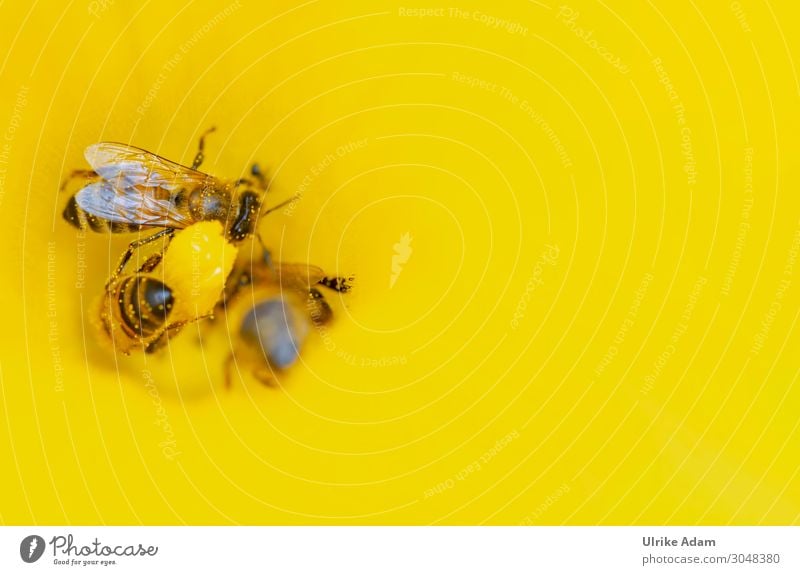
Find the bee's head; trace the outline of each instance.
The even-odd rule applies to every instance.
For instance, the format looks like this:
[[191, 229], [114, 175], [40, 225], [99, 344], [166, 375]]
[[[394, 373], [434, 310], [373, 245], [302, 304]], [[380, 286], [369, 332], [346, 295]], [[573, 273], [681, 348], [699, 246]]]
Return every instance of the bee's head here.
[[259, 195], [251, 191], [246, 191], [239, 195], [238, 202], [238, 211], [234, 219], [229, 228], [229, 235], [231, 240], [235, 242], [241, 241], [254, 233], [259, 219], [260, 203]]

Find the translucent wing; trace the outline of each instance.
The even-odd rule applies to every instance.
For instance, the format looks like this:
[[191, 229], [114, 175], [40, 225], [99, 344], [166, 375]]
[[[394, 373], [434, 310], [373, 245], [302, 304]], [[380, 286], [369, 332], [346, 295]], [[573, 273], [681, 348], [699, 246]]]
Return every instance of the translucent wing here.
[[271, 272], [274, 279], [285, 289], [295, 290], [306, 292], [325, 277], [325, 272], [320, 268], [311, 264], [279, 262], [273, 262]]
[[133, 186], [146, 189], [159, 189], [169, 192], [197, 187], [214, 181], [213, 177], [188, 167], [176, 163], [142, 149], [124, 144], [112, 142], [101, 142], [87, 147], [84, 156], [92, 167], [102, 178], [115, 184], [117, 188], [125, 189]]
[[[283, 292], [294, 292], [310, 299], [306, 307], [312, 311], [318, 307], [320, 312], [319, 317], [329, 318], [331, 314], [330, 309], [317, 289], [318, 284], [343, 293], [350, 290], [352, 278], [328, 277], [321, 267], [305, 263], [292, 263], [273, 260], [269, 251], [265, 249], [261, 258], [252, 259], [240, 252], [240, 258], [227, 280], [222, 305], [235, 299], [247, 286], [262, 287], [277, 287]], [[319, 300], [316, 304], [313, 300]]]
[[327, 275], [320, 267], [304, 263], [291, 263], [273, 260], [270, 250], [264, 249], [261, 261], [252, 260], [239, 266], [240, 272], [243, 277], [242, 284], [253, 283], [258, 285], [269, 284], [278, 284], [284, 289], [307, 292]]
[[81, 189], [75, 196], [75, 201], [80, 208], [91, 215], [110, 221], [144, 226], [165, 227], [181, 229], [193, 223], [190, 217], [178, 210], [169, 199], [158, 199], [146, 190], [140, 190], [134, 187], [122, 189], [107, 181], [100, 181], [88, 185]]

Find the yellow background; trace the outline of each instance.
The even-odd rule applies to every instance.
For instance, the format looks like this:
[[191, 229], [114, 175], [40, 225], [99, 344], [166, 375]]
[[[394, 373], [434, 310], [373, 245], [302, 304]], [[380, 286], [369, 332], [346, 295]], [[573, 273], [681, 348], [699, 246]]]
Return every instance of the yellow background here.
[[[5, 2], [0, 9], [0, 203], [3, 258], [0, 439], [0, 522], [8, 524], [789, 524], [800, 520], [798, 334], [800, 207], [797, 11], [792, 2], [656, 2], [629, 3], [524, 1], [412, 5], [387, 1], [339, 2], [97, 2]], [[358, 278], [354, 294], [330, 297], [337, 319], [326, 334], [313, 334], [298, 366], [280, 377], [279, 389], [266, 389], [242, 370], [229, 393], [222, 388], [222, 363], [230, 346], [223, 323], [186, 330], [160, 357], [114, 357], [97, 344], [88, 312], [126, 240], [91, 234], [81, 237], [61, 220], [60, 180], [73, 168], [84, 167], [83, 148], [102, 139], [130, 142], [178, 161], [191, 162], [198, 135], [211, 124], [219, 130], [208, 139], [206, 171], [234, 179], [259, 160], [272, 180], [271, 202], [304, 192], [296, 208], [265, 217], [260, 229], [280, 260], [308, 261]], [[391, 288], [393, 248], [407, 232], [412, 250]]]

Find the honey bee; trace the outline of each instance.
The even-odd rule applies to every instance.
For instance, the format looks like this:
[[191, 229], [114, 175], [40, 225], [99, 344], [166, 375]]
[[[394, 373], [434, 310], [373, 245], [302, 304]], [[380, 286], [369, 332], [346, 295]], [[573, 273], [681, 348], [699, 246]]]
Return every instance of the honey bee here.
[[[299, 263], [273, 262], [269, 250], [264, 249], [263, 261], [253, 264], [238, 262], [228, 279], [224, 297], [218, 305], [226, 311], [233, 348], [225, 363], [225, 386], [231, 388], [233, 366], [239, 361], [248, 366], [253, 376], [265, 385], [273, 385], [275, 372], [285, 370], [295, 363], [312, 326], [323, 326], [332, 320], [333, 312], [317, 285], [342, 293], [350, 291], [354, 277], [328, 277], [322, 269], [314, 265]], [[241, 294], [247, 289], [247, 298]]]
[[[135, 273], [120, 274], [110, 280], [99, 303], [97, 313], [99, 333], [119, 351], [127, 355], [135, 348], [140, 348], [146, 353], [152, 353], [161, 347], [187, 324], [211, 316], [223, 294], [225, 280], [233, 268], [238, 249], [226, 240], [220, 222], [202, 222], [180, 232], [165, 251], [152, 254]], [[162, 264], [158, 274], [153, 272]]]
[[212, 127], [200, 136], [198, 151], [190, 168], [136, 147], [116, 142], [102, 142], [88, 146], [84, 154], [92, 170], [75, 170], [61, 188], [77, 176], [90, 181], [70, 198], [63, 212], [64, 219], [79, 229], [99, 232], [126, 233], [161, 228], [161, 231], [131, 243], [123, 255], [112, 277], [112, 281], [121, 274], [135, 250], [160, 238], [170, 241], [175, 232], [198, 222], [216, 221], [222, 224], [226, 238], [235, 244], [257, 233], [256, 226], [261, 217], [293, 200], [294, 197], [261, 213], [262, 198], [269, 186], [257, 163], [250, 168], [253, 179], [243, 178], [233, 181], [222, 180], [199, 171], [204, 158], [205, 137], [216, 129]]
[[140, 347], [147, 353], [152, 353], [165, 343], [168, 332], [176, 333], [190, 320], [171, 321], [170, 317], [175, 303], [174, 293], [166, 284], [156, 277], [148, 274], [147, 264], [133, 274], [119, 276], [107, 289], [99, 307], [100, 329], [117, 350], [127, 355], [136, 347]]

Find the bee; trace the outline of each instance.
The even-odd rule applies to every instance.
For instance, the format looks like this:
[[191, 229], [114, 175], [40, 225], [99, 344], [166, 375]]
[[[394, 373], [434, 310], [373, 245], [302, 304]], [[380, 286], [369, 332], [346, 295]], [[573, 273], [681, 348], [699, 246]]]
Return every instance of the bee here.
[[133, 348], [140, 347], [147, 353], [153, 353], [165, 343], [168, 332], [177, 333], [189, 320], [171, 321], [172, 310], [175, 304], [174, 292], [166, 284], [156, 277], [149, 274], [150, 265], [147, 263], [134, 274], [121, 275], [108, 287], [98, 309], [101, 333], [111, 342], [116, 349], [128, 356]]
[[253, 179], [243, 178], [233, 181], [223, 180], [198, 171], [204, 159], [205, 137], [216, 129], [212, 127], [201, 135], [197, 152], [191, 167], [184, 166], [137, 147], [115, 142], [102, 142], [88, 146], [84, 154], [92, 170], [75, 170], [64, 183], [62, 190], [76, 176], [90, 181], [70, 198], [62, 214], [65, 220], [79, 229], [98, 232], [127, 233], [162, 228], [156, 233], [130, 243], [120, 260], [112, 279], [121, 275], [127, 263], [137, 249], [160, 238], [170, 241], [175, 232], [198, 222], [216, 221], [222, 224], [225, 236], [231, 243], [238, 243], [257, 233], [256, 226], [261, 217], [295, 199], [294, 197], [262, 213], [262, 199], [268, 188], [267, 180], [256, 163], [250, 168]]
[[[220, 222], [202, 222], [180, 232], [165, 252], [157, 252], [149, 256], [135, 273], [122, 273], [110, 279], [99, 302], [97, 314], [99, 333], [119, 351], [127, 355], [135, 348], [140, 348], [147, 353], [154, 353], [187, 324], [211, 316], [223, 293], [226, 278], [233, 269], [238, 249], [226, 240]], [[161, 269], [155, 273], [160, 263]]]
[[[231, 388], [233, 366], [239, 361], [248, 366], [253, 376], [265, 385], [273, 385], [275, 371], [284, 371], [295, 363], [312, 326], [322, 327], [333, 319], [333, 311], [317, 285], [341, 293], [349, 292], [352, 286], [353, 277], [328, 277], [322, 269], [314, 265], [299, 263], [273, 262], [269, 250], [264, 249], [262, 261], [253, 264], [238, 262], [228, 279], [224, 296], [219, 305], [227, 315], [231, 341], [235, 342], [225, 364], [225, 386]], [[247, 287], [247, 297], [242, 296]]]

